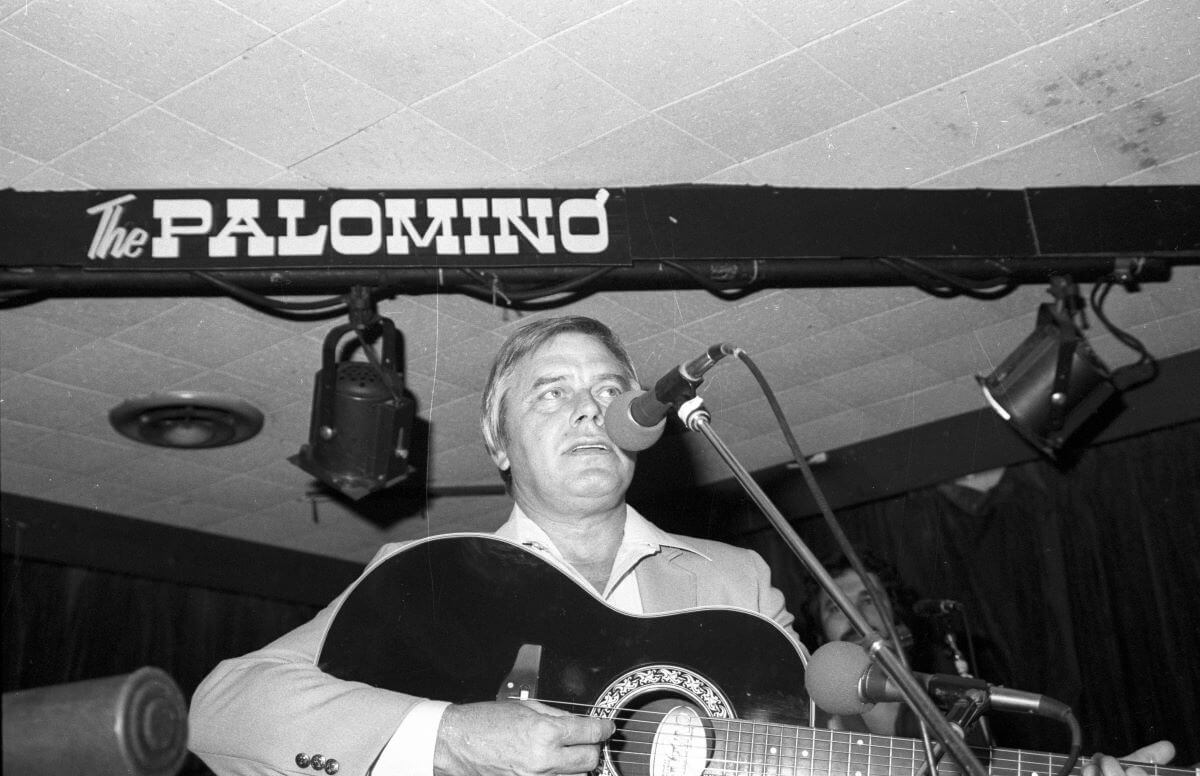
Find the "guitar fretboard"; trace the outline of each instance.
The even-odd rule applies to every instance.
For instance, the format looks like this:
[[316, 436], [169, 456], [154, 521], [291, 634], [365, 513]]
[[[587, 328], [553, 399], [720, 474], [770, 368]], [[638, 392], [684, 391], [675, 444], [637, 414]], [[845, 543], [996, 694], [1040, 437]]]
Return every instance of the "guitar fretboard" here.
[[[717, 739], [714, 755], [705, 772], [706, 776], [916, 776], [923, 770], [926, 760], [924, 746], [919, 740], [738, 720], [711, 720]], [[998, 748], [989, 750], [974, 747], [973, 752], [987, 769], [989, 776], [1054, 776], [1067, 760], [1067, 755]], [[1151, 764], [1138, 764], [1150, 776], [1200, 776], [1200, 769], [1183, 769]], [[949, 754], [939, 762], [938, 776], [961, 776], [963, 769]], [[1083, 758], [1072, 767], [1071, 776], [1081, 776]]]

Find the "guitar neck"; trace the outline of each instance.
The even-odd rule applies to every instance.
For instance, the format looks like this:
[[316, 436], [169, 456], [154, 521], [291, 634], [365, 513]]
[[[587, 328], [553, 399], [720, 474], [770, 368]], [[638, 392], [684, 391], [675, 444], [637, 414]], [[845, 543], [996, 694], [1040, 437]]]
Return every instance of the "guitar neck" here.
[[[717, 747], [706, 773], [712, 776], [731, 774], [773, 776], [918, 776], [926, 762], [924, 746], [920, 740], [735, 720], [712, 720], [717, 736]], [[1066, 755], [1000, 748], [991, 749], [973, 748], [990, 776], [1055, 776], [1066, 761]], [[1200, 768], [1188, 769], [1141, 763], [1123, 763], [1127, 765], [1137, 764], [1150, 776], [1200, 776]], [[960, 776], [964, 771], [951, 755], [945, 755], [938, 765], [939, 776]], [[1083, 758], [1072, 767], [1071, 776], [1081, 776]]]

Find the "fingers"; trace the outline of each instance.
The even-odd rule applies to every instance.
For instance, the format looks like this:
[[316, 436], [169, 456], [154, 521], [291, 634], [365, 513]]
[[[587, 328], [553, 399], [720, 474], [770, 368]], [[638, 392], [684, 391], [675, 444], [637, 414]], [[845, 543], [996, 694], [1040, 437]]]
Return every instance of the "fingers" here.
[[[1149, 776], [1144, 769], [1136, 765], [1130, 765], [1127, 769], [1117, 758], [1097, 752], [1083, 764], [1081, 776]], [[1157, 764], [1165, 764], [1174, 757], [1175, 750], [1171, 742], [1164, 740], [1139, 748], [1121, 759], [1126, 761]]]
[[1162, 764], [1168, 763], [1175, 757], [1175, 748], [1169, 740], [1161, 740], [1135, 750], [1121, 759], [1128, 761]]

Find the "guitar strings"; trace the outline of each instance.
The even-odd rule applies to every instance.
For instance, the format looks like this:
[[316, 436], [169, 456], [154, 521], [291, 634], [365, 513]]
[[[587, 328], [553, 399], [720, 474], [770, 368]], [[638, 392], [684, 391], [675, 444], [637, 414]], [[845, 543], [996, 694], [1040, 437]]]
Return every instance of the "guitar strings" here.
[[[814, 766], [845, 766], [848, 774], [852, 765], [883, 764], [915, 773], [925, 765], [924, 752], [917, 748], [918, 740], [723, 717], [697, 716], [706, 725], [685, 734], [704, 742], [706, 754], [712, 742], [714, 756], [706, 759], [706, 770], [718, 772], [744, 772], [747, 761], [770, 755], [779, 758], [776, 767], [787, 769], [787, 760], [814, 771]], [[610, 756], [615, 765], [648, 762], [661, 723], [669, 712], [627, 708], [618, 710], [612, 717], [618, 724], [618, 733], [625, 747]], [[1067, 758], [1064, 754], [969, 746], [971, 750], [989, 763], [990, 773], [1050, 774]], [[588, 717], [595, 707], [591, 704], [534, 699]], [[939, 772], [961, 774], [961, 767], [951, 757], [940, 760]], [[1154, 774], [1160, 772], [1157, 764], [1142, 764]], [[852, 743], [863, 748], [852, 752]]]

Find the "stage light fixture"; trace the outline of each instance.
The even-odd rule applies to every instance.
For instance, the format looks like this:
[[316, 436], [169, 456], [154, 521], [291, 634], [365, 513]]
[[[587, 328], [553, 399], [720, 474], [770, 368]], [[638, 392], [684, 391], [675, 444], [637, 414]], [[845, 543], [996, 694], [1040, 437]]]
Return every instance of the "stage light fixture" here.
[[[416, 404], [405, 392], [403, 376], [397, 369], [397, 334], [393, 321], [376, 313], [368, 288], [354, 287], [349, 296], [349, 322], [333, 328], [324, 339], [322, 367], [316, 376], [308, 442], [289, 461], [355, 501], [399, 482], [409, 475], [408, 461]], [[366, 360], [338, 360], [339, 342], [352, 332]], [[372, 336], [377, 329], [379, 353], [375, 353]]]
[[[1085, 308], [1076, 285], [1068, 276], [1054, 276], [1049, 291], [1056, 301], [1040, 305], [1034, 330], [988, 377], [976, 376], [988, 404], [1029, 443], [1052, 460], [1058, 458], [1068, 440], [1110, 401], [1119, 401], [1121, 390], [1117, 378], [1123, 371], [1131, 374], [1148, 363], [1153, 371], [1154, 360], [1135, 338], [1116, 329], [1103, 315], [1101, 303], [1093, 292], [1093, 311], [1114, 335], [1141, 353], [1142, 359], [1131, 367], [1111, 371], [1093, 351], [1081, 329], [1080, 322], [1086, 327]], [[1104, 294], [1118, 280], [1107, 279]]]

